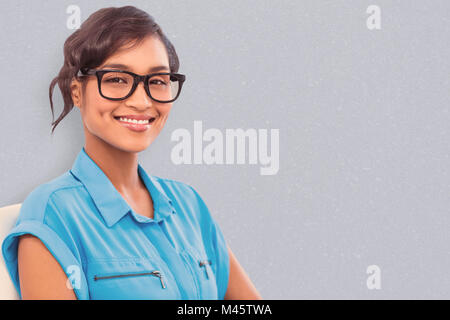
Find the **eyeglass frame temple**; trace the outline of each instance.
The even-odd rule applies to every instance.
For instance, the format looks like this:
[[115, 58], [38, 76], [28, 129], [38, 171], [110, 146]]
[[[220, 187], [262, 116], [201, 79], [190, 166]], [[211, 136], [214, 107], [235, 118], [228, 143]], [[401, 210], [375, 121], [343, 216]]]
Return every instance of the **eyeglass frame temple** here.
[[[173, 102], [177, 99], [181, 92], [183, 84], [187, 77], [184, 74], [168, 72], [164, 73], [153, 73], [145, 75], [140, 75], [126, 70], [104, 69], [92, 69], [84, 68], [88, 70], [82, 72], [82, 68], [77, 72], [76, 76], [79, 77], [91, 75], [96, 75], [98, 84], [98, 88], [100, 95], [106, 99], [116, 101], [124, 100], [131, 96], [134, 92], [140, 82], [144, 82], [144, 87], [147, 94], [150, 98], [158, 102], [163, 103], [169, 103]], [[121, 98], [112, 98], [104, 96], [101, 90], [101, 81], [103, 74], [108, 72], [116, 72], [125, 73], [129, 74], [133, 76], [133, 85], [129, 93], [125, 97]], [[177, 96], [173, 99], [169, 101], [164, 101], [158, 100], [152, 97], [148, 85], [148, 79], [156, 75], [175, 75], [179, 83], [179, 88]], [[104, 72], [100, 77], [99, 72]]]

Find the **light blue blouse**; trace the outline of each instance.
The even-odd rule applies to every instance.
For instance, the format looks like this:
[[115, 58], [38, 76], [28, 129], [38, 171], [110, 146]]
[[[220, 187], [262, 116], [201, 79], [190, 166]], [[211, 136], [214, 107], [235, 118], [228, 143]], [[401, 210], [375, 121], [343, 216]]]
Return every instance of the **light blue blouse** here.
[[224, 299], [229, 277], [229, 258], [226, 243], [222, 233], [199, 194], [188, 184], [147, 174], [139, 163], [138, 173], [151, 195], [154, 205], [154, 219], [140, 215], [131, 208], [104, 173], [88, 155], [83, 147], [70, 170], [58, 177], [34, 189], [23, 202], [17, 223], [2, 243], [2, 253], [11, 278], [19, 294], [20, 290], [17, 262], [17, 251], [19, 235], [32, 234], [41, 240], [63, 268], [78, 299]]

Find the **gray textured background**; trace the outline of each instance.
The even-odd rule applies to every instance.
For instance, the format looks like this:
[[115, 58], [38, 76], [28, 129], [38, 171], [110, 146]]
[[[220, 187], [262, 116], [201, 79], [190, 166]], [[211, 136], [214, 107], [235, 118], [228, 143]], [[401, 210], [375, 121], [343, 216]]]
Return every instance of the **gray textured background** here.
[[[80, 114], [76, 108], [56, 128], [54, 136], [50, 135], [51, 114], [48, 98], [48, 85], [63, 63], [63, 42], [74, 31], [66, 28], [67, 6], [73, 4], [80, 6], [82, 21], [99, 8], [132, 4], [150, 13], [162, 27], [177, 49], [181, 64], [180, 71], [188, 77], [181, 96], [174, 105], [165, 128], [155, 142], [139, 158], [149, 174], [186, 182], [198, 190], [219, 223], [227, 241], [265, 299], [325, 299], [450, 298], [450, 192], [449, 149], [450, 5], [449, 1], [210, 1], [0, 1], [1, 124], [0, 139], [0, 206], [21, 202], [32, 189], [68, 170], [84, 143]], [[178, 128], [186, 128], [193, 133], [193, 120], [203, 120], [203, 128], [280, 129], [280, 170], [276, 176], [260, 176], [259, 165], [173, 165], [170, 160], [171, 132]], [[366, 9], [371, 3], [381, 7], [381, 30], [368, 30]], [[381, 268], [381, 290], [368, 290], [366, 268], [373, 263]], [[62, 99], [57, 86], [55, 90], [56, 116], [62, 111]]]

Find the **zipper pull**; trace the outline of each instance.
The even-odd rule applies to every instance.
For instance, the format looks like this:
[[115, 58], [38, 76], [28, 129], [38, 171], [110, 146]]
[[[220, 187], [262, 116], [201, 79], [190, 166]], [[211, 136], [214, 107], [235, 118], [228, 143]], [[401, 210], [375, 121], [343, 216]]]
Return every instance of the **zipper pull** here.
[[210, 264], [211, 266], [211, 261], [209, 260], [202, 260], [204, 261], [200, 261], [199, 265], [201, 266], [199, 267], [204, 267], [204, 269], [206, 274], [206, 278], [209, 279], [208, 271], [206, 267], [206, 264]]
[[166, 288], [165, 284], [164, 283], [162, 273], [161, 275], [160, 271], [155, 271], [151, 272], [156, 276], [159, 277], [161, 284], [161, 285], [163, 289]]

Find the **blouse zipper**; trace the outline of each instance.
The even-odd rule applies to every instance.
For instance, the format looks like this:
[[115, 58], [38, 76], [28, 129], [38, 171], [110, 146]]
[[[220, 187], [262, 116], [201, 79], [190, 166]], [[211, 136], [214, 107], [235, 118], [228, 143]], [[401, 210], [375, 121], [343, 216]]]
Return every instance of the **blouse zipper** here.
[[209, 260], [202, 260], [204, 261], [200, 261], [199, 264], [200, 267], [204, 267], [205, 272], [206, 274], [206, 278], [209, 279], [208, 272], [206, 266], [207, 264], [211, 265], [211, 261]]
[[135, 276], [152, 275], [157, 277], [160, 279], [161, 285], [163, 289], [166, 288], [166, 287], [163, 280], [163, 276], [159, 270], [154, 270], [156, 271], [141, 273], [136, 273], [124, 274], [105, 276], [99, 276], [95, 275], [94, 278], [95, 281], [105, 279], [117, 278], [131, 276]]

